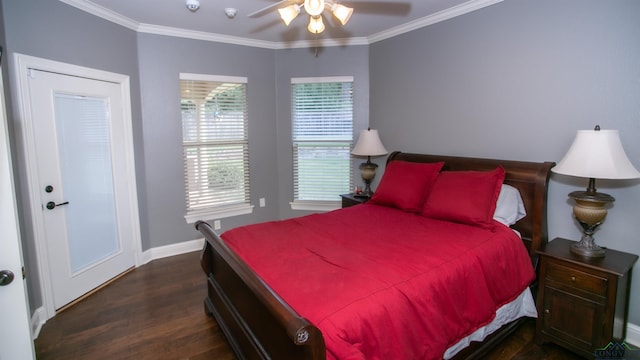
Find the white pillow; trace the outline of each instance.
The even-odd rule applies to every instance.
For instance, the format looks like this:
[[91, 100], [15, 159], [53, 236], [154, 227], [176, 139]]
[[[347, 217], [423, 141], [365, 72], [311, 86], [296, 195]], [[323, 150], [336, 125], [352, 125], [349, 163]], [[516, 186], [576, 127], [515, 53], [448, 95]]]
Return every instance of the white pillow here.
[[505, 184], [503, 184], [501, 188], [499, 196], [497, 200], [496, 207], [493, 218], [495, 220], [502, 223], [507, 226], [510, 226], [526, 216], [526, 212], [524, 204], [518, 189], [512, 186]]

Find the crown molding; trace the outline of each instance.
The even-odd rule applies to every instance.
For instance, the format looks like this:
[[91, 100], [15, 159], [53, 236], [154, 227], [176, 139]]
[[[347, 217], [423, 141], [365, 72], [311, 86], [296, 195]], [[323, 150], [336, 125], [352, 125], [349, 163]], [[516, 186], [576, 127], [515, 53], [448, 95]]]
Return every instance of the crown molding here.
[[354, 37], [352, 38], [324, 39], [312, 40], [305, 40], [293, 42], [285, 42], [273, 43], [277, 45], [273, 49], [286, 49], [301, 48], [324, 47], [341, 47], [359, 45], [369, 45], [368, 39], [363, 37]]
[[274, 49], [277, 43], [268, 41], [264, 41], [240, 37], [237, 37], [213, 33], [190, 30], [140, 23], [137, 29], [138, 32], [152, 34], [177, 37], [199, 40], [232, 44], [263, 48], [267, 48]]
[[139, 27], [139, 23], [127, 17], [108, 9], [89, 1], [83, 0], [58, 0], [61, 2], [74, 7], [78, 9], [99, 17], [117, 24], [135, 31], [137, 31]]
[[277, 42], [265, 41], [233, 36], [175, 28], [146, 24], [140, 24], [137, 29], [138, 32], [159, 35], [178, 37], [199, 40], [232, 44], [271, 49], [285, 49], [300, 48], [323, 47], [340, 46], [369, 45], [367, 38], [352, 38], [330, 39], [306, 40], [291, 42]]
[[471, 0], [467, 2], [430, 15], [384, 31], [370, 36], [367, 39], [370, 44], [390, 38], [418, 29], [456, 17], [503, 1], [505, 0]]
[[367, 37], [331, 39], [306, 40], [291, 42], [278, 42], [266, 41], [199, 31], [190, 30], [140, 23], [120, 14], [87, 0], [58, 0], [58, 1], [140, 33], [144, 33], [176, 37], [254, 47], [273, 49], [284, 49], [363, 45], [367, 45], [390, 38], [424, 27], [456, 17], [503, 1], [505, 0], [470, 0], [464, 3], [439, 12], [378, 33]]

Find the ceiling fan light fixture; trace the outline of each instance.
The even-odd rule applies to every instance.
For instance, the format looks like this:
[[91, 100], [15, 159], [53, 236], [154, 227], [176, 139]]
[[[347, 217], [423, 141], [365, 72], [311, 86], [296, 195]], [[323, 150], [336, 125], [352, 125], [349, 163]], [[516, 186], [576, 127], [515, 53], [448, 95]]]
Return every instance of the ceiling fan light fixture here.
[[315, 17], [321, 15], [325, 8], [325, 1], [323, 0], [305, 0], [304, 3], [305, 12], [312, 17]]
[[312, 16], [311, 15], [310, 20], [308, 27], [308, 31], [312, 33], [317, 34], [321, 33], [325, 30], [325, 26], [322, 20], [322, 16]]
[[300, 12], [300, 6], [295, 4], [283, 8], [279, 9], [278, 10], [281, 18], [287, 27], [296, 17], [297, 17]]
[[344, 25], [348, 22], [353, 13], [353, 9], [337, 3], [332, 0], [305, 0], [301, 3], [295, 3], [278, 10], [280, 17], [286, 26], [289, 26], [292, 21], [300, 14], [300, 9], [304, 6], [305, 11], [309, 16], [309, 23], [307, 28], [309, 32], [316, 34], [322, 33], [325, 29], [322, 17], [322, 13], [326, 10], [331, 11], [336, 18]]
[[348, 22], [350, 18], [353, 13], [353, 8], [350, 8], [340, 4], [333, 4], [331, 8], [331, 10], [334, 16], [340, 21], [343, 26]]

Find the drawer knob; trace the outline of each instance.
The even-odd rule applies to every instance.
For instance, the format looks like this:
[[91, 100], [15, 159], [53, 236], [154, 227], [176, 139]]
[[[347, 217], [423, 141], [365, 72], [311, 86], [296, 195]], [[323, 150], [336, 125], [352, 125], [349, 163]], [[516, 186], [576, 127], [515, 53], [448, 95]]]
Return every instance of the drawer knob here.
[[576, 277], [575, 276], [571, 276], [571, 281], [575, 281], [574, 282], [576, 281]]
[[546, 309], [544, 310], [545, 314], [549, 314], [550, 312], [550, 310], [548, 309]]

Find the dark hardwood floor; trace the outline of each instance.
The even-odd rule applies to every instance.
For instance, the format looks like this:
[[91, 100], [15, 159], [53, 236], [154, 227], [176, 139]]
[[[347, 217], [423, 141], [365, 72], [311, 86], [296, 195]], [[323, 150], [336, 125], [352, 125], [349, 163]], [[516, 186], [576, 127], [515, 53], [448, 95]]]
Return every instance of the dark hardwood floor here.
[[[49, 320], [43, 327], [35, 343], [37, 360], [54, 359], [200, 359], [233, 360], [233, 356], [214, 320], [204, 314], [203, 300], [206, 294], [204, 273], [200, 269], [198, 252], [153, 261], [134, 270]], [[566, 359], [581, 359], [575, 355], [553, 345], [536, 346], [533, 340], [535, 321], [529, 320], [497, 348], [486, 357], [490, 359], [503, 360]]]

